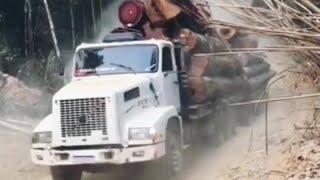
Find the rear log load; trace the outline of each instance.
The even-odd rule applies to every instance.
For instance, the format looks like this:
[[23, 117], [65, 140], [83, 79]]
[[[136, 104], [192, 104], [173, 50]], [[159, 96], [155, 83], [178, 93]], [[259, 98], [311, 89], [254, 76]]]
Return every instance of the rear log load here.
[[[154, 0], [147, 0], [144, 2], [133, 0], [128, 0], [120, 8], [119, 16], [124, 28], [117, 29], [113, 32], [138, 32], [142, 34], [144, 39], [165, 39], [181, 45], [184, 56], [180, 65], [182, 73], [186, 73], [187, 77], [187, 87], [188, 96], [187, 106], [201, 105], [207, 103], [215, 104], [214, 107], [222, 105], [216, 102], [224, 102], [227, 104], [262, 98], [269, 80], [276, 74], [270, 68], [269, 64], [264, 59], [252, 54], [244, 55], [213, 56], [212, 53], [221, 52], [229, 52], [236, 48], [256, 48], [258, 43], [254, 36], [241, 32], [231, 28], [208, 28], [210, 15], [209, 10], [202, 6], [188, 0], [184, 1]], [[258, 107], [253, 106], [231, 108], [237, 115], [237, 119], [241, 125], [248, 125], [252, 122], [251, 118]], [[215, 107], [213, 116], [219, 113]], [[220, 119], [208, 116], [208, 119]], [[228, 124], [229, 122], [218, 123], [221, 124]]]
[[[269, 80], [276, 74], [270, 70], [270, 66], [264, 59], [252, 54], [242, 55], [213, 56], [212, 53], [221, 52], [228, 52], [235, 48], [255, 48], [259, 45], [255, 37], [246, 33], [240, 32], [232, 28], [219, 27], [215, 28], [208, 28], [210, 16], [210, 6], [206, 7], [201, 4], [194, 3], [189, 0], [183, 1], [161, 0], [146, 0], [145, 3], [137, 0], [128, 0], [120, 8], [119, 14], [121, 22], [126, 27], [121, 30], [139, 32], [143, 35], [144, 39], [168, 39], [174, 42], [179, 42], [182, 46], [186, 58], [181, 63], [182, 71], [187, 72], [188, 85], [191, 90], [191, 100], [192, 104], [196, 104], [214, 101], [218, 99], [225, 99], [230, 103], [240, 102], [263, 97], [263, 93]], [[250, 118], [247, 111], [254, 112], [254, 108], [250, 107], [240, 107], [240, 112], [244, 112], [243, 121], [247, 122]], [[130, 8], [130, 14], [127, 13]]]

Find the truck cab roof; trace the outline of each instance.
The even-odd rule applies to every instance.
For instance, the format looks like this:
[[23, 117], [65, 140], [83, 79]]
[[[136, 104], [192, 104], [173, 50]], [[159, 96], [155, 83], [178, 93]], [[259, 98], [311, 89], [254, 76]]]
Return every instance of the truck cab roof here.
[[116, 46], [136, 45], [142, 45], [151, 44], [159, 46], [165, 44], [169, 45], [173, 45], [174, 44], [170, 41], [161, 39], [151, 39], [147, 40], [136, 40], [130, 41], [112, 42], [90, 43], [83, 43], [79, 45], [76, 49], [77, 52], [78, 50], [82, 49], [97, 48], [101, 47]]

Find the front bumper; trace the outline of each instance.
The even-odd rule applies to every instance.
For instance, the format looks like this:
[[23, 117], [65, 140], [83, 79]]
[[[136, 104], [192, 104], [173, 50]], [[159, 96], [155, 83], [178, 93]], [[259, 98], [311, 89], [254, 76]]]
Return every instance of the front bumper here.
[[165, 145], [163, 142], [158, 144], [150, 145], [133, 147], [118, 149], [113, 148], [109, 149], [99, 149], [77, 150], [65, 150], [43, 149], [31, 149], [31, 154], [32, 162], [39, 165], [55, 166], [64, 165], [69, 165], [102, 164], [118, 164], [118, 165], [130, 163], [141, 162], [153, 160], [157, 159], [165, 155]]

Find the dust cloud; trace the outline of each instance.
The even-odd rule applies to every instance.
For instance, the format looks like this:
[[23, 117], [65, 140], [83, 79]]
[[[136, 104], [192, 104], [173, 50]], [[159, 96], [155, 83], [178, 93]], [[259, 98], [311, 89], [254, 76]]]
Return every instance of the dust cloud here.
[[[103, 11], [102, 16], [99, 17], [96, 22], [97, 23], [98, 31], [99, 31], [94, 38], [91, 39], [86, 42], [82, 42], [85, 43], [99, 43], [103, 41], [104, 36], [108, 33], [113, 29], [120, 26], [121, 25], [118, 19], [118, 8], [124, 0], [114, 0], [110, 2], [107, 7], [103, 9]], [[65, 62], [64, 84], [68, 84], [71, 80], [72, 74], [72, 61], [74, 57], [70, 58], [72, 59], [67, 60], [67, 62]]]
[[120, 22], [118, 19], [118, 8], [121, 4], [121, 3], [125, 1], [126, 0], [115, 0], [104, 9], [103, 10], [102, 17], [99, 18], [97, 23], [98, 27], [102, 27], [100, 29], [100, 31], [96, 37], [94, 38], [94, 42], [102, 42], [103, 39], [105, 35], [115, 28], [121, 26]]

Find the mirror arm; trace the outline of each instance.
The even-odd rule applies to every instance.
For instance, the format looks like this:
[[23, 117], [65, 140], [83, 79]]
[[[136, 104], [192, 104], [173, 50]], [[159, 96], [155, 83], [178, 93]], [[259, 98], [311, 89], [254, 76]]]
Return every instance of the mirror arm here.
[[58, 66], [59, 70], [59, 74], [60, 76], [64, 76], [65, 66], [64, 61], [63, 63], [61, 59], [59, 59], [59, 68]]

